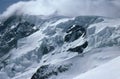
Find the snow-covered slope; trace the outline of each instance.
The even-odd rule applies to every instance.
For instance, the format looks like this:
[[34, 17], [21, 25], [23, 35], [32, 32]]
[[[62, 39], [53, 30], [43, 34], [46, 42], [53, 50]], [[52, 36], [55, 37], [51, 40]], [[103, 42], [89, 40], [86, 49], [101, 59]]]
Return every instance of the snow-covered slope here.
[[118, 57], [109, 62], [101, 66], [87, 72], [82, 74], [79, 76], [78, 76], [75, 78], [73, 79], [119, 79], [120, 77], [120, 69], [119, 71], [120, 67], [119, 69], [120, 65], [120, 57]]
[[[49, 64], [42, 66], [42, 67], [36, 72], [40, 74], [37, 74], [39, 75], [35, 74], [36, 76], [36, 78], [33, 77], [32, 79], [42, 79], [42, 76], [46, 77], [49, 74], [53, 72], [56, 72], [57, 74], [58, 75], [54, 74], [53, 74], [47, 79], [72, 79], [77, 76], [86, 72], [90, 70], [98, 67], [103, 64], [104, 64], [109, 61], [119, 56], [120, 55], [119, 52], [120, 51], [119, 47], [109, 47], [107, 48], [101, 48], [95, 49], [86, 54], [83, 55], [85, 56], [78, 55], [71, 58], [67, 59], [63, 61], [56, 62]], [[45, 73], [43, 74], [42, 75], [42, 70]], [[45, 66], [45, 70], [44, 67], [44, 66]]]
[[[1, 71], [0, 76], [4, 78], [5, 79], [72, 79], [81, 74], [86, 73], [93, 70], [93, 69], [98, 67], [102, 65], [119, 56], [120, 56], [120, 19], [113, 19], [100, 17], [92, 16], [81, 16], [73, 18], [61, 17], [59, 17], [55, 16], [57, 17], [46, 19], [48, 18], [40, 19], [34, 17], [36, 23], [33, 29], [39, 28], [38, 30], [27, 36], [22, 38], [18, 39], [16, 48], [12, 48], [7, 54], [0, 58], [0, 73]], [[28, 22], [32, 22], [33, 25], [34, 21], [32, 18], [27, 17], [24, 17], [24, 20], [28, 20]]]
[[120, 31], [119, 32], [120, 28], [120, 22], [119, 24], [120, 20], [120, 19], [107, 19], [101, 23], [94, 24], [89, 27], [88, 28], [87, 33], [89, 34], [87, 34], [89, 38], [87, 39], [92, 42], [89, 42], [90, 47], [96, 47], [94, 48], [98, 47], [102, 47], [111, 46], [118, 45], [119, 47], [120, 43], [120, 35], [119, 37]]

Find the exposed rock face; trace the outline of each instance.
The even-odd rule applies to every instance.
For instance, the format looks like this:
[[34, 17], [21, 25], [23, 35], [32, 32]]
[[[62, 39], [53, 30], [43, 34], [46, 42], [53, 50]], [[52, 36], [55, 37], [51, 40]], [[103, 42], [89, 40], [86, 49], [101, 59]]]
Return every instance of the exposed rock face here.
[[57, 76], [57, 75], [66, 71], [70, 68], [72, 64], [67, 64], [69, 65], [45, 65], [40, 67], [34, 75], [33, 75], [31, 79], [47, 79], [51, 77], [52, 76]]
[[74, 25], [68, 29], [66, 33], [68, 34], [65, 36], [65, 41], [68, 42], [72, 42], [78, 39], [82, 34], [86, 35], [86, 31], [85, 28], [82, 27], [84, 26]]
[[[72, 42], [76, 40], [82, 36], [84, 37], [86, 34], [86, 29], [82, 26], [76, 25], [74, 25], [68, 29], [66, 33], [68, 34], [65, 36], [65, 41], [68, 42]], [[73, 48], [69, 48], [68, 51], [75, 52], [82, 53], [84, 49], [88, 46], [88, 42], [86, 41], [84, 44]]]
[[79, 54], [83, 52], [84, 49], [88, 46], [88, 42], [86, 41], [83, 45], [75, 47], [76, 48], [71, 48], [67, 50], [73, 52], [78, 52]]
[[21, 38], [28, 36], [38, 30], [36, 28], [35, 30], [35, 25], [30, 23], [26, 21], [21, 21], [20, 18], [13, 16], [9, 18], [0, 25], [0, 57], [4, 55], [6, 53], [11, 49], [14, 47], [17, 47], [17, 40], [19, 40]]

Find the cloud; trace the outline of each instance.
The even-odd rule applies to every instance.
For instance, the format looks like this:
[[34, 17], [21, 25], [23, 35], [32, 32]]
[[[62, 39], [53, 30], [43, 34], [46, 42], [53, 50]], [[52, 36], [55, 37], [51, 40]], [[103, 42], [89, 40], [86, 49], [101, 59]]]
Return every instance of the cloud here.
[[5, 12], [3, 12], [2, 16], [7, 16], [7, 17], [12, 15], [15, 14], [20, 14], [37, 15], [50, 15], [55, 13], [56, 12], [60, 15], [68, 16], [72, 16], [87, 15], [95, 15], [99, 16], [114, 17], [120, 17], [120, 0], [33, 0], [29, 1], [21, 1], [10, 6], [10, 8], [9, 6]]
[[24, 9], [25, 3], [24, 2], [21, 2], [14, 4], [8, 7], [6, 11], [5, 10], [1, 16], [6, 17], [8, 17], [14, 14], [22, 14], [23, 13], [22, 10], [22, 6]]
[[119, 4], [120, 6], [120, 1], [118, 0], [59, 0], [62, 2], [57, 2], [56, 0], [52, 0], [54, 1], [50, 4], [54, 3], [52, 4], [56, 7], [60, 14], [65, 15], [75, 16], [82, 15], [92, 15], [105, 16], [114, 17], [118, 17], [120, 16], [119, 11], [120, 13], [120, 8]]

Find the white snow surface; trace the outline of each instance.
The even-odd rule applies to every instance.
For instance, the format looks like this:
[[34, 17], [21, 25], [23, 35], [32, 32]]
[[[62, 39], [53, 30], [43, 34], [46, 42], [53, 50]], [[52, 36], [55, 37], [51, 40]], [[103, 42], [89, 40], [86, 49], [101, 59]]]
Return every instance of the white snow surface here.
[[[38, 31], [27, 37], [23, 38], [18, 41], [18, 47], [11, 50], [9, 54], [10, 54], [9, 61], [9, 65], [1, 69], [0, 75], [0, 79], [30, 79], [35, 72], [36, 72], [39, 67], [48, 64], [52, 65], [67, 64], [72, 64], [68, 71], [61, 73], [60, 73], [56, 76], [52, 76], [48, 79], [120, 79], [120, 69], [119, 71], [120, 63], [120, 45], [120, 19], [106, 19], [105, 18], [103, 22], [93, 24], [88, 27], [87, 32], [88, 30], [87, 37], [85, 38], [81, 37], [77, 40], [73, 42], [69, 43], [64, 42], [63, 45], [59, 44], [58, 42], [62, 40], [66, 33], [62, 32], [63, 29], [57, 27], [58, 24], [69, 21], [70, 20], [74, 18], [67, 18], [69, 19], [64, 18], [66, 19], [61, 19], [57, 21], [54, 23], [49, 22], [40, 27], [39, 31]], [[74, 47], [83, 44], [86, 39], [89, 43], [88, 47], [85, 49], [84, 54], [78, 55], [77, 52], [70, 52], [66, 51], [71, 47]], [[48, 53], [43, 56], [40, 53], [39, 48], [43, 41], [47, 42], [47, 46], [52, 45], [56, 47], [54, 51]], [[100, 34], [104, 32], [104, 36]], [[112, 31], [111, 27], [113, 27]], [[47, 30], [45, 33], [43, 32]]]
[[[120, 51], [119, 47], [106, 47], [108, 48], [103, 48], [93, 49], [92, 51], [86, 52], [87, 53], [83, 55], [85, 56], [78, 55], [71, 58], [67, 60], [60, 62], [62, 63], [66, 63], [64, 62], [68, 63], [72, 63], [72, 67], [70, 67], [70, 69], [66, 72], [59, 75], [60, 76], [49, 78], [52, 79], [72, 79], [79, 75], [86, 73], [100, 66], [113, 59], [119, 56], [120, 56], [120, 52], [118, 51]], [[110, 79], [108, 78], [101, 78], [104, 79]], [[85, 79], [87, 79], [90, 77], [86, 77]], [[94, 78], [93, 76], [93, 79], [96, 79], [97, 77]], [[84, 78], [80, 78], [80, 79], [84, 79]], [[120, 73], [119, 69], [118, 72]], [[98, 73], [101, 74], [103, 73]], [[113, 70], [112, 72], [114, 72]], [[114, 64], [113, 65], [114, 67]], [[107, 72], [107, 69], [106, 70]], [[109, 72], [109, 69], [108, 70]]]
[[72, 79], [120, 79], [120, 69], [119, 71], [120, 67], [119, 69], [120, 65], [120, 56], [107, 63], [101, 66], [91, 70], [78, 76], [75, 78]]

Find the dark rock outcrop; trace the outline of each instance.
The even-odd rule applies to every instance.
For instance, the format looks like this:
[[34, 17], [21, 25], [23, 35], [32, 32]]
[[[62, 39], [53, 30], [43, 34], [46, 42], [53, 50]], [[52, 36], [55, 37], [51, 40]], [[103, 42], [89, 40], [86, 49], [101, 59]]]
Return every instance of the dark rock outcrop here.
[[79, 54], [83, 52], [84, 49], [88, 46], [88, 42], [86, 41], [85, 43], [81, 45], [74, 48], [69, 48], [68, 51], [74, 52], [78, 52]]
[[4, 21], [0, 26], [0, 58], [2, 56], [8, 52], [10, 52], [8, 51], [14, 47], [17, 47], [17, 42], [20, 38], [24, 38], [24, 37], [28, 36], [38, 30], [38, 29], [33, 28], [35, 27], [35, 25], [30, 23], [26, 21], [21, 21], [21, 19], [17, 17], [13, 16], [11, 16], [11, 17]]
[[66, 31], [67, 35], [66, 35], [64, 40], [67, 42], [72, 42], [76, 40], [83, 35], [83, 36], [86, 35], [86, 31], [85, 28], [82, 27], [84, 26], [74, 25], [71, 27]]
[[52, 65], [48, 64], [50, 65], [44, 65], [40, 67], [37, 71], [31, 78], [32, 79], [47, 79], [51, 77], [52, 76], [56, 76], [60, 73], [62, 73], [66, 71], [70, 68], [72, 64], [61, 65], [57, 66], [56, 65]]
[[[66, 31], [67, 35], [66, 35], [64, 40], [67, 42], [72, 42], [76, 40], [82, 36], [85, 37], [86, 33], [86, 29], [82, 26], [78, 25], [74, 25], [71, 27]], [[82, 53], [84, 49], [88, 46], [88, 42], [87, 41], [85, 42], [81, 45], [73, 48], [69, 48], [67, 51], [75, 52]]]

